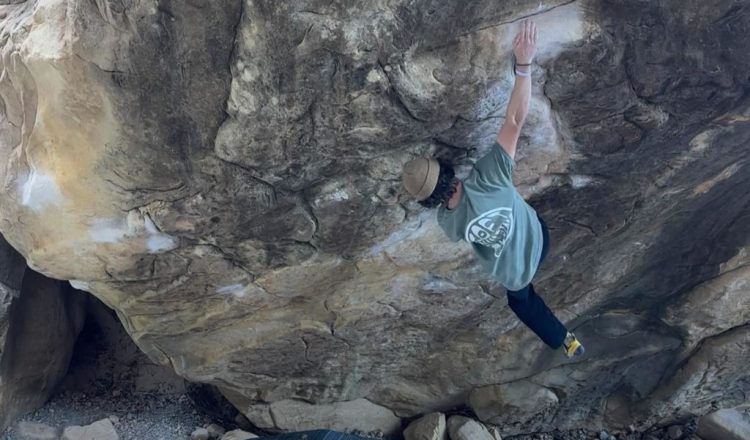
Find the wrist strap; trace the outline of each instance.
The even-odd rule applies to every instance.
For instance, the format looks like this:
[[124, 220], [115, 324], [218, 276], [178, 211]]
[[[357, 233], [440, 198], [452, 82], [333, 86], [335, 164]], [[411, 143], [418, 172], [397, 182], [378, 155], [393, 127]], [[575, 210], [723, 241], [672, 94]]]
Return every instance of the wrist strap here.
[[520, 72], [520, 74], [516, 68], [517, 67], [529, 67], [532, 65], [531, 63], [527, 64], [520, 64], [516, 63], [516, 60], [514, 55], [513, 59], [512, 72], [516, 75], [523, 77], [529, 77], [531, 76], [530, 72]]

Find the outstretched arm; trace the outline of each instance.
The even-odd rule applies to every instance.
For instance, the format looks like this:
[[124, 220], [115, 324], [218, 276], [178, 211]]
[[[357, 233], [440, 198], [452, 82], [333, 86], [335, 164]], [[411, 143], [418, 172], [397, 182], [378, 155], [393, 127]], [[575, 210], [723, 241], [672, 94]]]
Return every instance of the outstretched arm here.
[[516, 60], [515, 82], [508, 105], [505, 121], [497, 136], [497, 142], [511, 158], [515, 158], [516, 147], [522, 127], [529, 110], [531, 91], [531, 64], [536, 51], [537, 29], [533, 22], [525, 20], [519, 32], [513, 40], [513, 50]]

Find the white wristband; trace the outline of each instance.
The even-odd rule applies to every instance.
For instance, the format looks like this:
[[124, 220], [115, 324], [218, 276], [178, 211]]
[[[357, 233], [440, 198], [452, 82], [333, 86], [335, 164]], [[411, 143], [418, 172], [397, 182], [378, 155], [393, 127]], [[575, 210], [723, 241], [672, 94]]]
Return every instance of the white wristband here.
[[524, 72], [518, 71], [516, 68], [515, 73], [517, 76], [526, 77], [531, 77], [531, 72]]

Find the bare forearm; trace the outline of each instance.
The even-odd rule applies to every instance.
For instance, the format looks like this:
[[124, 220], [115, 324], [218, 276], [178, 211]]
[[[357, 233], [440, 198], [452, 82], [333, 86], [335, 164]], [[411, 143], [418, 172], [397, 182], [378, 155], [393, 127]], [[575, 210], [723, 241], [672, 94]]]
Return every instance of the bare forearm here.
[[536, 49], [537, 30], [532, 21], [524, 20], [522, 28], [515, 37], [513, 43], [514, 55], [517, 61], [514, 86], [509, 101], [505, 120], [497, 136], [497, 143], [510, 157], [514, 158], [521, 129], [530, 108], [531, 86], [531, 65]]
[[[506, 113], [506, 120], [520, 128], [523, 124], [528, 113], [530, 105], [531, 89], [531, 78], [517, 75], [515, 78], [515, 83], [511, 95]], [[519, 71], [521, 71], [522, 67], [518, 67]]]

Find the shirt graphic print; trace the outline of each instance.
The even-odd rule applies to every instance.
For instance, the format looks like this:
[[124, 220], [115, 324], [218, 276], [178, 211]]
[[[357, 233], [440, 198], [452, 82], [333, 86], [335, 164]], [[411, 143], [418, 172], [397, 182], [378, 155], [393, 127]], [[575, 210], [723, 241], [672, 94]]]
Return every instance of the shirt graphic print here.
[[493, 248], [495, 257], [500, 257], [507, 241], [513, 230], [513, 217], [511, 208], [503, 207], [485, 212], [468, 223], [465, 233], [465, 241], [472, 242], [488, 247]]

